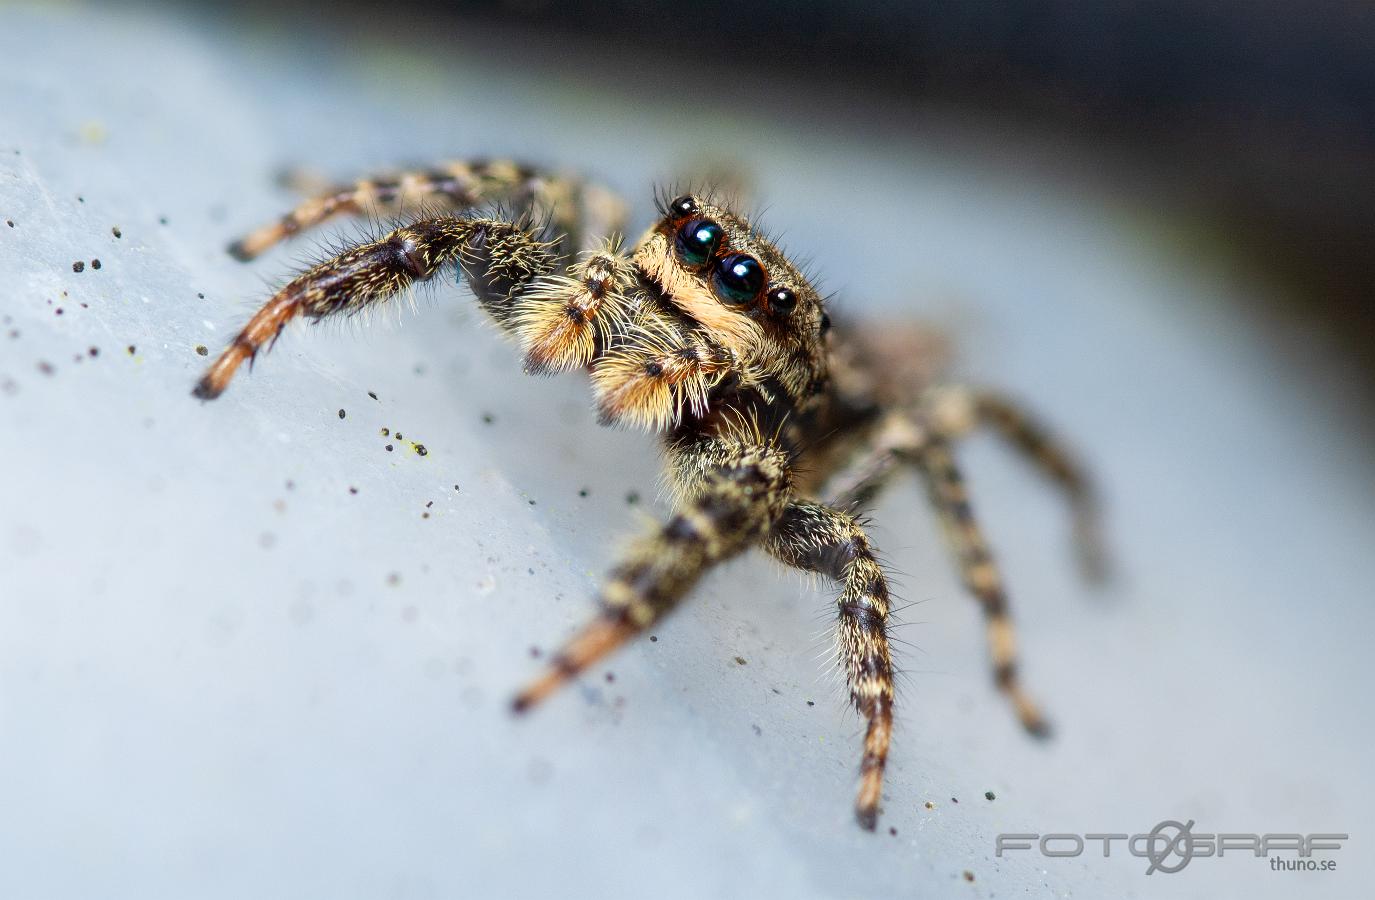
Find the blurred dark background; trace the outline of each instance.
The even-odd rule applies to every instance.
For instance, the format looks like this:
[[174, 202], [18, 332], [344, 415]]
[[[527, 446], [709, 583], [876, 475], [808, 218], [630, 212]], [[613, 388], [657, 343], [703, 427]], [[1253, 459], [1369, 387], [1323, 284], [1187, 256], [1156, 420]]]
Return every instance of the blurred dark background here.
[[324, 17], [316, 5], [253, 1], [247, 6], [258, 23], [319, 35], [321, 46], [423, 45], [429, 51], [451, 52], [643, 102], [668, 93], [676, 103], [727, 104], [769, 119], [814, 118], [816, 128], [891, 141], [895, 151], [932, 138], [921, 127], [934, 116], [1016, 134], [1017, 156], [1003, 162], [1046, 180], [1060, 170], [1082, 183], [1086, 160], [1102, 161], [1089, 175], [1131, 183], [1130, 191], [1149, 196], [1154, 238], [1255, 281], [1254, 300], [1281, 323], [1327, 341], [1350, 362], [1364, 392], [1375, 393], [1375, 63], [1375, 7], [1366, 2], [1254, 0], [1024, 0], [1006, 3], [890, 2], [854, 3], [606, 0], [436, 0], [388, 5], [342, 0]]
[[1277, 0], [1021, 0], [1015, 3], [829, 3], [816, 0], [750, 3], [723, 0], [571, 2], [567, 0], [438, 1], [399, 8], [357, 3], [351, 7], [358, 38], [439, 41], [451, 36], [469, 48], [475, 36], [519, 51], [519, 66], [566, 74], [571, 64], [599, 87], [614, 81], [631, 91], [699, 95], [703, 103], [755, 104], [761, 116], [809, 114], [825, 118], [817, 127], [863, 129], [867, 134], [910, 140], [922, 117], [946, 110], [1044, 135], [1050, 147], [1068, 144], [1118, 161], [1174, 211], [1181, 248], [1203, 241], [1244, 268], [1281, 284], [1294, 301], [1284, 313], [1333, 336], [1370, 377], [1375, 371], [1375, 304], [1375, 69], [1375, 7], [1365, 2], [1281, 2]]

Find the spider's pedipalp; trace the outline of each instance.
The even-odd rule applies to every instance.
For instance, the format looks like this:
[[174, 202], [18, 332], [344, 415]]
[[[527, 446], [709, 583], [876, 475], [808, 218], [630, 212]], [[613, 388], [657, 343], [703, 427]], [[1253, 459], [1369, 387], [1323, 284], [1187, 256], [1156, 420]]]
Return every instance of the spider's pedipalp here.
[[531, 374], [553, 374], [584, 367], [592, 360], [599, 343], [604, 346], [608, 341], [611, 328], [625, 316], [626, 294], [633, 282], [633, 267], [629, 260], [620, 255], [615, 245], [609, 243], [600, 250], [587, 253], [564, 274], [546, 276], [531, 285], [516, 301], [511, 316], [512, 329], [525, 352], [524, 369]]

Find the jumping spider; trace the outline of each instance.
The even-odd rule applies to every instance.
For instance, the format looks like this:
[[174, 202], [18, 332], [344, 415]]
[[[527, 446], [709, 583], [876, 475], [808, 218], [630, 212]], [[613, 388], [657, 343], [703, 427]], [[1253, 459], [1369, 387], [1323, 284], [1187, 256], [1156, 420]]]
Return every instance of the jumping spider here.
[[657, 532], [640, 538], [604, 582], [598, 615], [553, 656], [546, 670], [514, 699], [515, 711], [525, 711], [672, 611], [710, 567], [757, 545], [788, 565], [835, 581], [838, 654], [854, 705], [867, 722], [855, 815], [863, 829], [875, 829], [892, 726], [895, 672], [889, 649], [890, 596], [883, 568], [854, 511], [870, 501], [900, 466], [920, 473], [948, 532], [967, 586], [982, 605], [995, 680], [1028, 732], [1045, 733], [1044, 719], [1017, 679], [1013, 632], [1001, 579], [974, 517], [950, 446], [981, 422], [1002, 433], [1068, 494], [1085, 560], [1095, 559], [1095, 504], [1086, 478], [1065, 452], [1013, 405], [995, 394], [932, 382], [929, 353], [875, 333], [832, 328], [821, 295], [785, 255], [743, 217], [708, 196], [689, 194], [659, 201], [659, 217], [627, 255], [611, 235], [621, 227], [624, 205], [597, 187], [502, 160], [452, 164], [328, 191], [229, 248], [246, 261], [287, 237], [342, 213], [385, 212], [425, 204], [432, 213], [311, 267], [279, 290], [245, 326], [195, 387], [194, 395], [207, 401], [222, 394], [238, 367], [276, 339], [290, 320], [358, 313], [441, 273], [462, 272], [479, 303], [522, 348], [527, 373], [587, 370], [603, 424], [635, 425], [661, 434], [677, 511]]

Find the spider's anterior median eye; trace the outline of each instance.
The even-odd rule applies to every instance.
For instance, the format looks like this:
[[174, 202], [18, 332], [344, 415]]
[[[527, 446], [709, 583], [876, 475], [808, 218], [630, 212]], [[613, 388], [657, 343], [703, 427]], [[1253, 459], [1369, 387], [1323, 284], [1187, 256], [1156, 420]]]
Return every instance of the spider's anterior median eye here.
[[675, 241], [679, 254], [685, 263], [695, 266], [702, 266], [715, 254], [724, 237], [722, 228], [716, 223], [702, 219], [694, 219], [683, 224], [678, 230]]
[[737, 253], [721, 258], [714, 271], [714, 279], [718, 293], [725, 302], [737, 305], [743, 305], [752, 302], [762, 289], [766, 280], [764, 269], [753, 257]]
[[769, 291], [767, 298], [769, 310], [778, 315], [787, 315], [796, 307], [797, 301], [796, 293], [785, 287], [776, 287]]
[[677, 216], [689, 216], [695, 214], [698, 210], [698, 205], [695, 199], [689, 195], [683, 195], [672, 201], [669, 206], [670, 212]]

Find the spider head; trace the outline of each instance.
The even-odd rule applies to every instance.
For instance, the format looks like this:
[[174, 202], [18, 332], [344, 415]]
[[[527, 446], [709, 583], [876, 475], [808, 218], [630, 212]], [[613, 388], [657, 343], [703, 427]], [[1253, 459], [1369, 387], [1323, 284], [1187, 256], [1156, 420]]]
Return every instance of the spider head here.
[[824, 334], [829, 325], [819, 293], [782, 252], [743, 217], [700, 196], [690, 194], [677, 197], [662, 207], [662, 216], [644, 236], [635, 250], [635, 261], [669, 301], [700, 324], [742, 363], [779, 380], [797, 397], [805, 396], [823, 381], [825, 373]]

